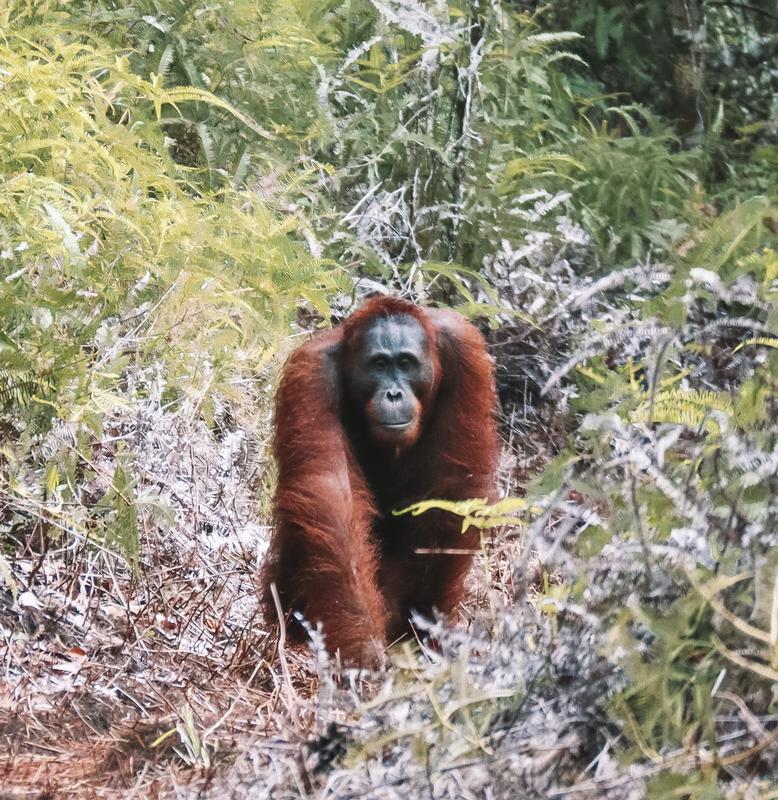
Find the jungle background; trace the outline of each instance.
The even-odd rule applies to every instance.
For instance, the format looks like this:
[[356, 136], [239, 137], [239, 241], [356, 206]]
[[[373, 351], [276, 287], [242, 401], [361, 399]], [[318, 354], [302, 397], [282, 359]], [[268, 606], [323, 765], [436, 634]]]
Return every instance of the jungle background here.
[[[0, 0], [0, 797], [748, 798], [778, 798], [778, 7], [770, 0], [550, 0], [546, 3], [488, 0]], [[503, 441], [498, 507], [462, 503], [457, 512], [485, 530], [470, 600], [458, 625], [418, 620], [436, 644], [401, 643], [378, 674], [345, 672], [328, 657], [315, 630], [312, 650], [294, 651], [273, 635], [258, 612], [256, 573], [267, 542], [274, 473], [269, 451], [274, 386], [284, 357], [315, 328], [339, 322], [368, 293], [382, 289], [457, 309], [482, 327], [497, 365]]]

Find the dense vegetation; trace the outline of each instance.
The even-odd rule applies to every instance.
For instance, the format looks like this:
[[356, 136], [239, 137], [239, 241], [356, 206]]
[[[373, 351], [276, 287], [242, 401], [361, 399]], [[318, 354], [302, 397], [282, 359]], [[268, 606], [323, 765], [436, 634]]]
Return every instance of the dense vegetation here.
[[[5, 651], [0, 676], [0, 784], [66, 796], [135, 789], [144, 796], [719, 797], [778, 797], [778, 107], [778, 16], [770, 1], [687, 0], [510, 2], [387, 0], [131, 0], [11, 0], [0, 8], [0, 624]], [[279, 363], [305, 330], [340, 319], [362, 295], [382, 285], [420, 301], [452, 305], [484, 326], [497, 363], [506, 449], [500, 482], [511, 499], [496, 509], [458, 508], [499, 525], [487, 539], [467, 627], [432, 626], [436, 648], [400, 646], [388, 672], [359, 681], [326, 660], [277, 649], [258, 614], [253, 577], [265, 543], [273, 472], [268, 456], [270, 400]]]

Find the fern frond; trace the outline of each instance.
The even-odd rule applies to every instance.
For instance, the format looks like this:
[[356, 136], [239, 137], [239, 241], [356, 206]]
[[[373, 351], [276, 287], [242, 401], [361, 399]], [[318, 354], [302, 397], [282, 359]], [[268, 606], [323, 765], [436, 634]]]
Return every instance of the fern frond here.
[[760, 229], [766, 216], [770, 214], [771, 206], [769, 198], [762, 196], [756, 196], [748, 199], [730, 211], [719, 216], [705, 233], [701, 242], [691, 251], [686, 260], [690, 263], [718, 273], [724, 268], [752, 233]]
[[720, 427], [715, 414], [722, 414], [733, 419], [736, 414], [734, 400], [727, 394], [715, 391], [670, 389], [661, 391], [654, 398], [653, 407], [646, 401], [632, 413], [630, 418], [633, 423], [668, 423], [682, 425], [695, 430], [704, 425], [711, 432], [718, 433]]
[[7, 409], [14, 405], [23, 406], [41, 389], [41, 383], [38, 377], [32, 370], [18, 369], [0, 366], [0, 408]]
[[136, 78], [136, 85], [143, 95], [153, 102], [156, 112], [157, 118], [161, 118], [163, 105], [170, 105], [178, 110], [178, 104], [185, 102], [202, 102], [214, 107], [221, 108], [229, 113], [258, 135], [266, 139], [275, 139], [275, 135], [263, 128], [251, 118], [237, 109], [231, 104], [206, 90], [190, 86], [182, 87], [166, 88], [162, 86], [158, 76], [152, 75], [151, 82]]
[[733, 353], [738, 351], [748, 345], [752, 345], [765, 346], [771, 348], [778, 349], [778, 338], [766, 337], [754, 337], [743, 342], [734, 348]]

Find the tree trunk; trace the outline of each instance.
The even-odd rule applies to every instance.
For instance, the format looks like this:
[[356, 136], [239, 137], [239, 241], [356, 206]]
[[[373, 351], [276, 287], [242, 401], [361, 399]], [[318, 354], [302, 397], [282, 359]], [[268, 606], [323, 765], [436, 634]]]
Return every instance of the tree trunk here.
[[706, 23], [703, 0], [670, 0], [669, 9], [675, 46], [675, 51], [672, 58], [673, 72], [673, 110], [680, 134], [685, 136], [691, 133], [703, 133], [705, 124], [704, 107], [704, 88], [706, 33]]

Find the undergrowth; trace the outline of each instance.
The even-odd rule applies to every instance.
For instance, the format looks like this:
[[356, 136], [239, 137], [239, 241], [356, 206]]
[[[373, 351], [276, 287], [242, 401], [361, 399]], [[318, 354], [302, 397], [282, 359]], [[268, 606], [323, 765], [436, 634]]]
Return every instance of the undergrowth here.
[[[0, 629], [4, 645], [0, 683], [0, 783], [14, 797], [34, 788], [51, 796], [620, 797], [749, 798], [776, 796], [778, 649], [778, 386], [778, 212], [771, 174], [756, 161], [732, 171], [755, 179], [704, 188], [727, 126], [730, 94], [700, 147], [689, 148], [650, 107], [583, 90], [579, 34], [549, 31], [544, 14], [497, 3], [231, 1], [226, 3], [15, 0], [0, 9]], [[420, 642], [397, 645], [386, 671], [370, 675], [344, 671], [328, 657], [316, 630], [311, 651], [291, 649], [272, 637], [257, 608], [255, 577], [267, 540], [273, 471], [268, 454], [274, 381], [282, 356], [312, 329], [340, 319], [366, 291], [388, 287], [416, 300], [452, 304], [482, 324], [496, 362], [505, 445], [498, 482], [507, 499], [493, 509], [476, 499], [451, 510], [483, 529], [484, 548], [459, 625], [418, 619]], [[598, 49], [617, 46], [619, 14], [603, 18], [588, 4], [581, 19], [600, 18]]]

